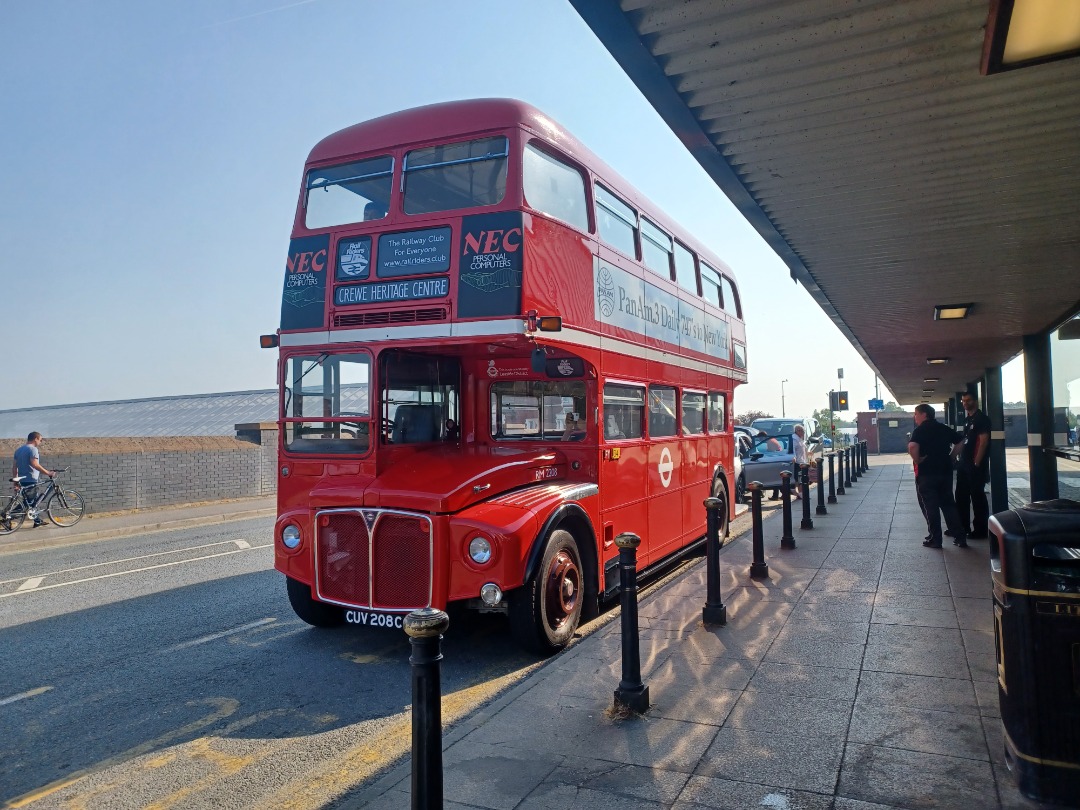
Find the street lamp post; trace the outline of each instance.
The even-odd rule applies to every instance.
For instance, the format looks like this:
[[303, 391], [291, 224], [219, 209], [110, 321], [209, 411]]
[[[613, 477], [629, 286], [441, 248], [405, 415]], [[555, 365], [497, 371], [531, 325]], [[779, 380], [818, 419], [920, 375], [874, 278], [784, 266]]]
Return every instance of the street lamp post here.
[[782, 380], [782, 409], [781, 407], [782, 414], [782, 418], [786, 417], [785, 402], [785, 393], [784, 386], [788, 380]]

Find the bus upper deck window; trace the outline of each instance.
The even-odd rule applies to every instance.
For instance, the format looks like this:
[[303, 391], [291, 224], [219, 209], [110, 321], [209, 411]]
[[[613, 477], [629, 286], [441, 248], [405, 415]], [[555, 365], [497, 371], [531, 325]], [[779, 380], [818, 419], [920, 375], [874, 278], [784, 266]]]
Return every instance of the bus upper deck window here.
[[629, 256], [636, 258], [636, 246], [637, 216], [635, 211], [599, 184], [595, 188], [597, 208], [597, 228], [600, 236], [607, 244]]
[[641, 222], [642, 248], [642, 258], [646, 267], [666, 278], [670, 279], [673, 247], [672, 238], [659, 228], [643, 218]]
[[384, 218], [388, 210], [392, 185], [393, 159], [390, 155], [366, 160], [309, 170], [305, 185], [305, 228], [314, 229]]
[[505, 197], [509, 141], [504, 135], [413, 150], [406, 154], [404, 165], [404, 209], [406, 214], [420, 214], [498, 204]]
[[579, 171], [529, 143], [525, 148], [523, 155], [523, 185], [526, 202], [531, 208], [554, 217], [586, 233], [589, 229], [584, 178]]
[[680, 287], [695, 295], [699, 294], [694, 256], [692, 252], [676, 241], [674, 248], [674, 260], [676, 271], [676, 277]]
[[724, 310], [731, 315], [741, 319], [741, 309], [736, 291], [732, 282], [728, 277], [722, 276], [723, 294], [723, 302]]
[[722, 308], [723, 302], [722, 297], [721, 276], [719, 272], [703, 262], [700, 262], [700, 272], [702, 285], [702, 297], [709, 303]]

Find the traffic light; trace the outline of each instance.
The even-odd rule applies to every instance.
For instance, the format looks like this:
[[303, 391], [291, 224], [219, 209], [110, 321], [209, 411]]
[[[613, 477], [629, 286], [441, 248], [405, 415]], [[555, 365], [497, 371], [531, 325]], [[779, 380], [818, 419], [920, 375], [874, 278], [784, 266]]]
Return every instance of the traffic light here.
[[848, 411], [848, 392], [844, 391], [832, 391], [830, 394], [830, 409], [833, 411]]

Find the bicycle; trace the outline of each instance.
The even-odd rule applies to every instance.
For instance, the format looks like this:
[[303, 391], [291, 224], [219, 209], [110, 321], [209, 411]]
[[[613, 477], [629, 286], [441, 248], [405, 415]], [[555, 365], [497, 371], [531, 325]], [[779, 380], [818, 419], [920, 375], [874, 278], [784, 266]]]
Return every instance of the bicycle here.
[[[76, 490], [64, 488], [57, 479], [57, 475], [68, 472], [68, 467], [54, 472], [47, 482], [39, 483], [33, 488], [20, 488], [14, 496], [0, 497], [0, 535], [7, 535], [19, 529], [28, 516], [36, 520], [44, 513], [55, 526], [68, 527], [75, 525], [85, 514], [85, 501], [82, 495]], [[27, 507], [26, 498], [28, 489], [41, 489], [34, 507]], [[19, 483], [20, 478], [12, 478], [12, 483]]]

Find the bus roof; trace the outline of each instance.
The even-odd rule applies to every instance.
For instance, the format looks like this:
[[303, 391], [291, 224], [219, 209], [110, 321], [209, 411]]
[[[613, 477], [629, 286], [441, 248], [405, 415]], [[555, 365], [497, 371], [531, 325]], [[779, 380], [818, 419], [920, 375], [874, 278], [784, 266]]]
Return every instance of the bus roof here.
[[485, 98], [449, 101], [402, 110], [353, 125], [325, 137], [314, 146], [308, 157], [309, 164], [346, 159], [363, 153], [396, 147], [403, 144], [427, 142], [484, 131], [521, 126], [533, 131], [569, 156], [586, 166], [640, 212], [696, 251], [706, 262], [733, 279], [737, 278], [729, 265], [703, 246], [684, 229], [555, 120], [526, 102], [507, 98]]

